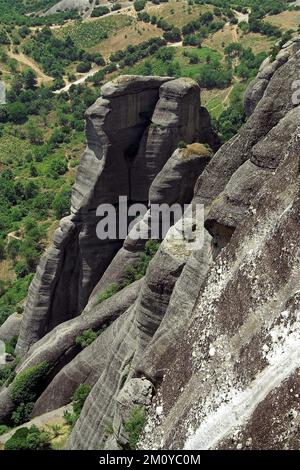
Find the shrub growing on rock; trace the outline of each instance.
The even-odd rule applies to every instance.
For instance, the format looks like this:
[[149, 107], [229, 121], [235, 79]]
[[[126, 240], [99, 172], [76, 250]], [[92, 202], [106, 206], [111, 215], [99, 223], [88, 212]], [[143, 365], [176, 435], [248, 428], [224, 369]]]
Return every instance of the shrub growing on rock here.
[[143, 406], [138, 406], [133, 409], [130, 417], [124, 424], [124, 428], [128, 435], [128, 443], [124, 448], [135, 450], [141, 433], [144, 427], [146, 418], [146, 408]]
[[77, 336], [75, 341], [77, 345], [78, 345], [83, 349], [90, 345], [97, 337], [97, 333], [90, 329], [83, 331], [82, 335], [78, 336]]
[[49, 364], [45, 361], [41, 363], [26, 369], [17, 376], [12, 386], [11, 391], [12, 398], [15, 403], [18, 404], [31, 402], [35, 400], [40, 388], [43, 381], [49, 370]]

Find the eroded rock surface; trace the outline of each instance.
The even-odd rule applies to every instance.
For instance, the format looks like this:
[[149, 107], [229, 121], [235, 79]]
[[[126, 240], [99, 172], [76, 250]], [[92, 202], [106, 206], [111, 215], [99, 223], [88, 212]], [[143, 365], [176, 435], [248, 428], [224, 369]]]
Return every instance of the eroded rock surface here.
[[[147, 410], [146, 424], [138, 445], [142, 448], [174, 449], [247, 448], [299, 448], [298, 418], [300, 408], [297, 390], [300, 370], [299, 276], [300, 272], [299, 187], [300, 120], [299, 107], [293, 99], [294, 82], [300, 75], [299, 39], [295, 39], [284, 47], [274, 61], [268, 60], [262, 65], [257, 78], [247, 91], [245, 101], [249, 119], [238, 134], [211, 156], [201, 140], [216, 149], [215, 135], [209, 129], [209, 119], [200, 104], [198, 87], [193, 81], [183, 79], [126, 77], [103, 87], [103, 96], [87, 112], [88, 148], [82, 159], [72, 198], [72, 215], [63, 221], [53, 246], [42, 261], [31, 291], [20, 335], [19, 348], [25, 350], [38, 339], [19, 366], [18, 371], [41, 361], [48, 353], [55, 368], [33, 410], [36, 415], [68, 403], [80, 383], [88, 383], [92, 388], [68, 443], [70, 449], [117, 449], [126, 447], [129, 438], [125, 425], [136, 406]], [[170, 229], [150, 263], [143, 279], [98, 306], [95, 299], [113, 283], [120, 287], [124, 279], [124, 265], [137, 263], [146, 243], [129, 235], [123, 243], [104, 244], [95, 238], [95, 218], [93, 214], [99, 202], [116, 202], [119, 194], [126, 194], [132, 202], [160, 202], [190, 204], [190, 210], [198, 203], [205, 204], [205, 229], [200, 215], [193, 213], [188, 222], [202, 241], [195, 245], [188, 240], [174, 238], [181, 221]], [[109, 322], [95, 341], [81, 352], [74, 351], [74, 337], [87, 326], [93, 328], [101, 326], [109, 318]], [[143, 219], [136, 221], [135, 228], [147, 233], [152, 215], [150, 209]], [[9, 389], [5, 388], [0, 395], [4, 410], [11, 410]], [[188, 147], [175, 150], [179, 140], [186, 140]], [[68, 278], [68, 293], [61, 290]], [[74, 352], [72, 357], [67, 356], [69, 348]]]
[[[96, 214], [97, 207], [102, 203], [117, 204], [120, 195], [128, 197], [129, 204], [136, 202], [147, 202], [150, 185], [175, 150], [179, 141], [183, 140], [189, 143], [198, 142], [201, 132], [200, 93], [198, 85], [191, 80], [150, 77], [123, 76], [103, 86], [102, 95], [86, 112], [87, 148], [81, 159], [72, 196], [71, 215], [62, 221], [54, 236], [53, 244], [42, 258], [35, 277], [30, 287], [16, 351], [20, 356], [24, 355], [32, 345], [59, 324], [75, 317], [82, 312], [94, 288], [123, 244], [123, 240], [100, 240], [96, 233], [96, 226], [100, 219]], [[203, 125], [206, 137], [209, 138], [207, 119]]]

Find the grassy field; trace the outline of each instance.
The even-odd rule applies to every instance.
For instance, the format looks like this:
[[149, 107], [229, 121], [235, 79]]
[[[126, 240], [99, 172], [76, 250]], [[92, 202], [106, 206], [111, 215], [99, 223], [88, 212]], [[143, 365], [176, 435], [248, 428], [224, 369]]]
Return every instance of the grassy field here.
[[228, 25], [225, 25], [223, 29], [218, 31], [210, 36], [204, 40], [203, 44], [222, 53], [224, 52], [224, 48], [229, 44], [233, 42], [233, 27]]
[[[201, 69], [206, 66], [208, 57], [212, 60], [216, 59], [217, 60], [221, 59], [221, 55], [219, 52], [207, 47], [204, 47], [200, 49], [191, 47], [176, 48], [176, 52], [175, 56], [178, 61], [180, 65], [183, 76], [189, 77], [195, 79], [197, 78]], [[189, 58], [184, 55], [184, 52], [187, 52], [197, 56], [199, 60], [199, 64], [190, 64]]]
[[231, 91], [232, 93], [233, 86], [220, 90], [212, 89], [214, 90], [202, 90], [201, 95], [201, 101], [203, 105], [207, 108], [211, 116], [212, 117], [217, 119], [225, 109], [229, 102]]
[[115, 15], [93, 21], [85, 22], [76, 22], [56, 30], [54, 34], [58, 37], [64, 37], [70, 36], [78, 47], [85, 48], [90, 48], [96, 45], [105, 39], [112, 36], [115, 33], [130, 25], [134, 20], [133, 18], [127, 15]]
[[279, 27], [280, 29], [285, 30], [293, 29], [297, 30], [300, 24], [300, 11], [286, 11], [277, 15], [269, 16], [267, 19], [268, 22], [274, 25]]
[[[238, 39], [241, 44], [244, 48], [251, 48], [255, 54], [265, 51], [269, 51], [276, 41], [276, 38], [270, 37], [265, 36], [259, 33], [252, 33], [252, 32], [245, 34], [238, 30]], [[223, 54], [226, 46], [234, 41], [233, 34], [233, 27], [229, 25], [225, 25], [223, 29], [211, 35], [204, 40], [203, 44], [220, 52]]]
[[150, 4], [144, 10], [151, 15], [164, 18], [168, 22], [173, 25], [181, 27], [190, 21], [194, 19], [200, 14], [206, 11], [210, 11], [214, 8], [209, 5], [195, 5], [189, 6], [186, 1], [180, 0], [178, 1], [172, 0], [167, 3], [160, 4], [155, 6]]
[[142, 22], [133, 21], [131, 25], [127, 26], [116, 32], [108, 38], [104, 40], [100, 43], [88, 49], [91, 52], [100, 52], [104, 57], [108, 57], [112, 52], [115, 52], [125, 48], [129, 45], [136, 45], [151, 38], [156, 37], [162, 37], [163, 31], [158, 28], [154, 25]]

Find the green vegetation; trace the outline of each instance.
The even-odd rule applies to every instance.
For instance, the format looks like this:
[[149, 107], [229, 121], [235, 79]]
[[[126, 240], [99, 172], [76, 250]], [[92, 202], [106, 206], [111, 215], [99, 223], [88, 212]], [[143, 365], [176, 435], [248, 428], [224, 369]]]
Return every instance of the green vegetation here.
[[118, 285], [116, 284], [112, 284], [103, 292], [99, 295], [97, 300], [97, 304], [99, 304], [108, 299], [117, 293], [120, 289]]
[[14, 403], [18, 404], [24, 402], [31, 402], [35, 399], [42, 382], [49, 371], [49, 367], [48, 363], [44, 361], [44, 362], [26, 369], [18, 375], [13, 384], [11, 390], [11, 395]]
[[14, 368], [15, 370], [16, 363], [10, 363], [5, 365], [0, 368], [0, 387], [2, 387], [4, 385], [9, 385], [14, 378], [15, 376]]
[[41, 431], [34, 425], [29, 428], [21, 428], [16, 431], [13, 435], [5, 444], [5, 450], [47, 450], [51, 449], [50, 438], [49, 432]]
[[72, 427], [74, 426], [76, 422], [79, 417], [84, 404], [91, 390], [90, 386], [86, 384], [80, 384], [78, 388], [76, 390], [73, 396], [72, 402], [73, 412], [65, 411], [64, 416], [66, 423]]
[[8, 426], [4, 425], [0, 425], [0, 436], [8, 432], [10, 429]]
[[146, 408], [143, 406], [138, 406], [133, 409], [130, 417], [124, 424], [124, 428], [128, 435], [128, 443], [125, 448], [134, 450], [137, 446], [138, 441], [142, 431], [145, 425], [146, 417]]
[[97, 337], [98, 336], [97, 333], [90, 329], [83, 331], [82, 335], [76, 337], [76, 344], [80, 346], [83, 349], [90, 345]]
[[144, 9], [146, 4], [146, 0], [135, 0], [134, 5], [135, 10], [138, 12]]
[[110, 12], [110, 9], [108, 7], [104, 6], [99, 6], [94, 9], [91, 16], [94, 17], [99, 17], [104, 15]]
[[83, 58], [84, 54], [83, 50], [76, 47], [72, 39], [69, 35], [64, 39], [59, 39], [54, 36], [50, 28], [46, 27], [39, 31], [37, 31], [25, 44], [23, 48], [25, 54], [32, 56], [38, 63], [40, 63], [43, 69], [47, 74], [57, 78], [62, 76], [63, 73], [66, 66]]
[[97, 44], [111, 35], [115, 32], [131, 24], [133, 20], [131, 17], [121, 14], [117, 16], [111, 16], [90, 22], [78, 22], [74, 24], [66, 26], [58, 30], [56, 34], [58, 38], [66, 38], [69, 36], [73, 41], [75, 45], [80, 48], [84, 44], [85, 48], [89, 48]]
[[15, 406], [11, 419], [15, 425], [18, 425], [29, 420], [36, 399], [41, 392], [45, 382], [45, 379], [49, 371], [49, 364], [45, 361], [35, 366], [33, 366], [20, 373], [15, 379], [11, 387], [11, 396]]
[[122, 287], [124, 287], [131, 284], [133, 282], [140, 279], [145, 276], [147, 270], [150, 262], [157, 252], [160, 246], [159, 242], [152, 240], [148, 240], [146, 243], [144, 252], [140, 256], [136, 266], [130, 265], [125, 268], [126, 277]]

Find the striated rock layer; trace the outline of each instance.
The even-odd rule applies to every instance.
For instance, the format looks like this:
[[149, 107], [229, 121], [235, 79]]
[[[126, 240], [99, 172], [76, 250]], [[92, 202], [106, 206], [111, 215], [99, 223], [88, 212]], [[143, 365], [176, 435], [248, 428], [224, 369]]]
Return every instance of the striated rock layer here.
[[117, 204], [120, 195], [128, 197], [129, 204], [136, 202], [147, 202], [150, 185], [176, 148], [180, 140], [190, 143], [199, 141], [201, 133], [205, 135], [206, 141], [215, 139], [213, 132], [209, 135], [209, 124], [206, 115], [202, 120], [203, 110], [200, 106], [200, 91], [198, 85], [190, 79], [176, 79], [153, 77], [123, 76], [103, 86], [102, 95], [86, 112], [86, 131], [88, 147], [82, 157], [72, 195], [71, 215], [63, 219], [54, 236], [53, 244], [41, 259], [36, 275], [29, 290], [27, 303], [21, 326], [16, 352], [22, 357], [33, 344], [59, 324], [77, 316], [85, 307], [91, 293], [122, 245], [123, 240], [100, 240], [96, 233], [96, 226], [100, 219], [96, 214], [97, 207], [102, 203]]
[[[206, 231], [202, 248], [197, 250], [180, 249], [166, 238], [150, 265], [138, 299], [123, 318], [122, 331], [115, 337], [106, 366], [86, 402], [69, 441], [70, 449], [116, 448], [125, 444], [127, 439], [124, 424], [136, 406], [147, 406], [149, 414], [139, 448], [299, 448], [296, 417], [300, 410], [296, 391], [300, 367], [299, 345], [300, 337], [298, 301], [299, 258], [299, 108], [292, 98], [294, 79], [300, 75], [299, 39], [287, 45], [274, 62], [263, 64], [257, 80], [264, 80], [258, 95], [249, 89], [246, 99], [250, 117], [240, 133], [218, 151], [200, 176], [195, 188], [194, 202], [204, 203], [206, 208]], [[178, 267], [175, 272], [174, 260], [166, 262], [165, 251], [175, 253]], [[107, 435], [104, 428], [112, 424], [113, 435]], [[149, 393], [153, 402], [149, 408]], [[271, 434], [265, 430], [274, 428]]]
[[[89, 383], [92, 388], [69, 440], [69, 449], [116, 449], [128, 446], [129, 437], [126, 424], [137, 407], [147, 410], [146, 424], [138, 445], [142, 448], [174, 449], [247, 448], [299, 448], [298, 417], [300, 410], [298, 393], [300, 362], [299, 284], [300, 266], [299, 237], [300, 194], [299, 190], [300, 108], [293, 98], [295, 81], [300, 75], [300, 40], [296, 39], [286, 45], [274, 61], [266, 60], [245, 95], [245, 106], [249, 118], [240, 132], [213, 155], [199, 141], [208, 142], [215, 151], [218, 146], [206, 112], [200, 106], [198, 86], [191, 80], [147, 77], [125, 77], [104, 86], [101, 98], [87, 112], [88, 149], [83, 156], [72, 198], [72, 215], [63, 221], [51, 248], [42, 261], [32, 287], [21, 327], [18, 348], [24, 355], [17, 372], [46, 359], [53, 367], [34, 410], [36, 415], [68, 403], [79, 383]], [[145, 240], [135, 240], [131, 231], [124, 242], [103, 243], [95, 237], [95, 209], [100, 202], [116, 202], [120, 194], [128, 195], [130, 202], [188, 203], [193, 210], [198, 202], [205, 205], [205, 215], [192, 212], [188, 222], [201, 242], [195, 245], [184, 239], [175, 239], [181, 220], [170, 229], [150, 263], [144, 277], [100, 304], [96, 300], [110, 285], [123, 286], [126, 265], [135, 266], [145, 248]], [[74, 346], [74, 338], [86, 328], [103, 328], [98, 338], [80, 353]], [[11, 386], [0, 391], [3, 419], [12, 411]], [[143, 218], [136, 220], [133, 229], [148, 233], [153, 215], [150, 209]], [[192, 145], [175, 150], [180, 139]]]

